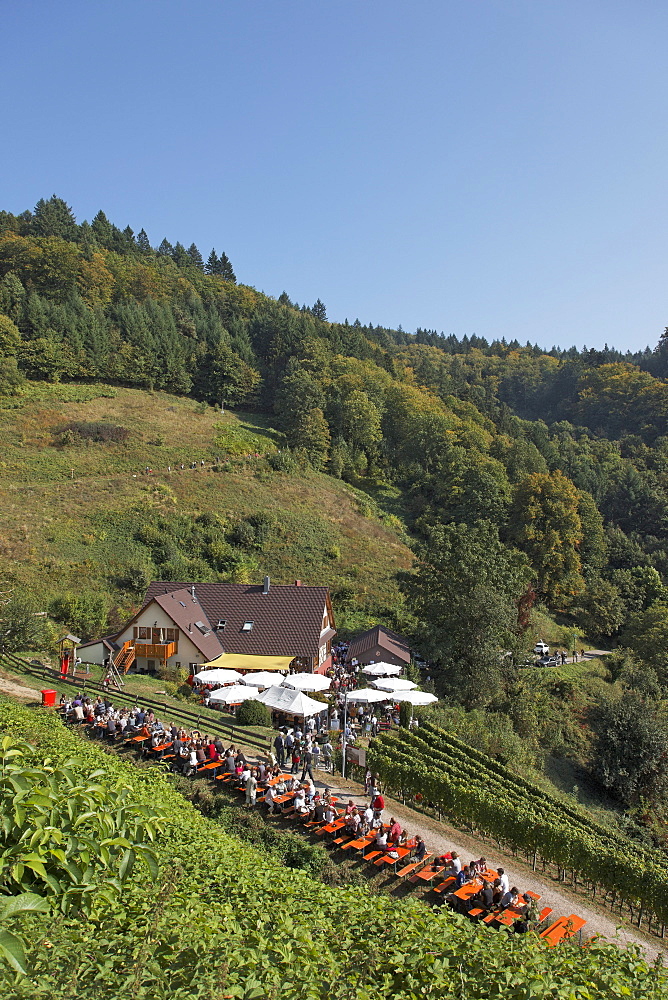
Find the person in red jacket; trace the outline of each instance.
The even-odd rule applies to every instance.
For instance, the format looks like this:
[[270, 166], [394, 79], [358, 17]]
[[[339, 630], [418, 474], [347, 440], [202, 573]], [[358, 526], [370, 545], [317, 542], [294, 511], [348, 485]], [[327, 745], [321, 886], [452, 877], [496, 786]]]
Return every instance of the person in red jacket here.
[[373, 799], [372, 798], [371, 806], [374, 811], [382, 812], [385, 807], [384, 797], [379, 790]]

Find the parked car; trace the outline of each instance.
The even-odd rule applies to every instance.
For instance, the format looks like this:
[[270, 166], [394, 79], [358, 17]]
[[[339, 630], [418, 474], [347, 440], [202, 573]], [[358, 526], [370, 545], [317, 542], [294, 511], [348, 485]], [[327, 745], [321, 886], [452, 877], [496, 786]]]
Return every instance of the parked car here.
[[549, 647], [544, 641], [538, 641], [533, 649], [533, 653], [539, 656], [545, 656], [549, 655]]
[[554, 667], [560, 665], [561, 661], [559, 657], [555, 656], [544, 656], [537, 660], [536, 665], [542, 667]]

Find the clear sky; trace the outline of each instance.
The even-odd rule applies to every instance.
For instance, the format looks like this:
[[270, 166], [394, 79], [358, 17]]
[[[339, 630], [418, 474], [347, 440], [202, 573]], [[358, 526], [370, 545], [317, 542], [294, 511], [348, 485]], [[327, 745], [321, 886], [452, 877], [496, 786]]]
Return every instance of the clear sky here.
[[654, 345], [668, 322], [666, 277], [668, 241], [667, 168], [668, 74], [666, 70], [668, 6], [661, 0], [193, 0], [26, 0], [1, 6], [3, 154], [0, 158], [0, 207], [17, 213], [56, 192], [71, 204], [80, 222], [102, 208], [116, 225], [145, 228], [154, 246], [167, 239], [228, 253], [239, 280], [277, 297], [284, 290], [299, 303], [324, 300], [330, 319], [442, 331], [570, 346], [610, 344], [624, 350]]

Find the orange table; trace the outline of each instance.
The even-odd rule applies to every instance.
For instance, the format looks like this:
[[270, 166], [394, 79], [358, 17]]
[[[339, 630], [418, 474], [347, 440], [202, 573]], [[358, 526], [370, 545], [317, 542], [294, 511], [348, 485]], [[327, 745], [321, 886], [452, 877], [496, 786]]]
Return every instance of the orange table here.
[[556, 921], [545, 931], [540, 934], [540, 937], [546, 941], [549, 945], [554, 946], [561, 940], [572, 936], [579, 931], [585, 925], [586, 921], [576, 915], [573, 914], [560, 918]]

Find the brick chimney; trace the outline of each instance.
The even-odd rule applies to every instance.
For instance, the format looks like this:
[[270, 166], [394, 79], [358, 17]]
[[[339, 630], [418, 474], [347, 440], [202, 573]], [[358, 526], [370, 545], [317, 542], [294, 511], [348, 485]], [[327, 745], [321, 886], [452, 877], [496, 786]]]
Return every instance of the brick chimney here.
[[300, 587], [302, 586], [302, 582], [300, 579], [296, 579], [298, 580], [295, 580], [295, 586]]

